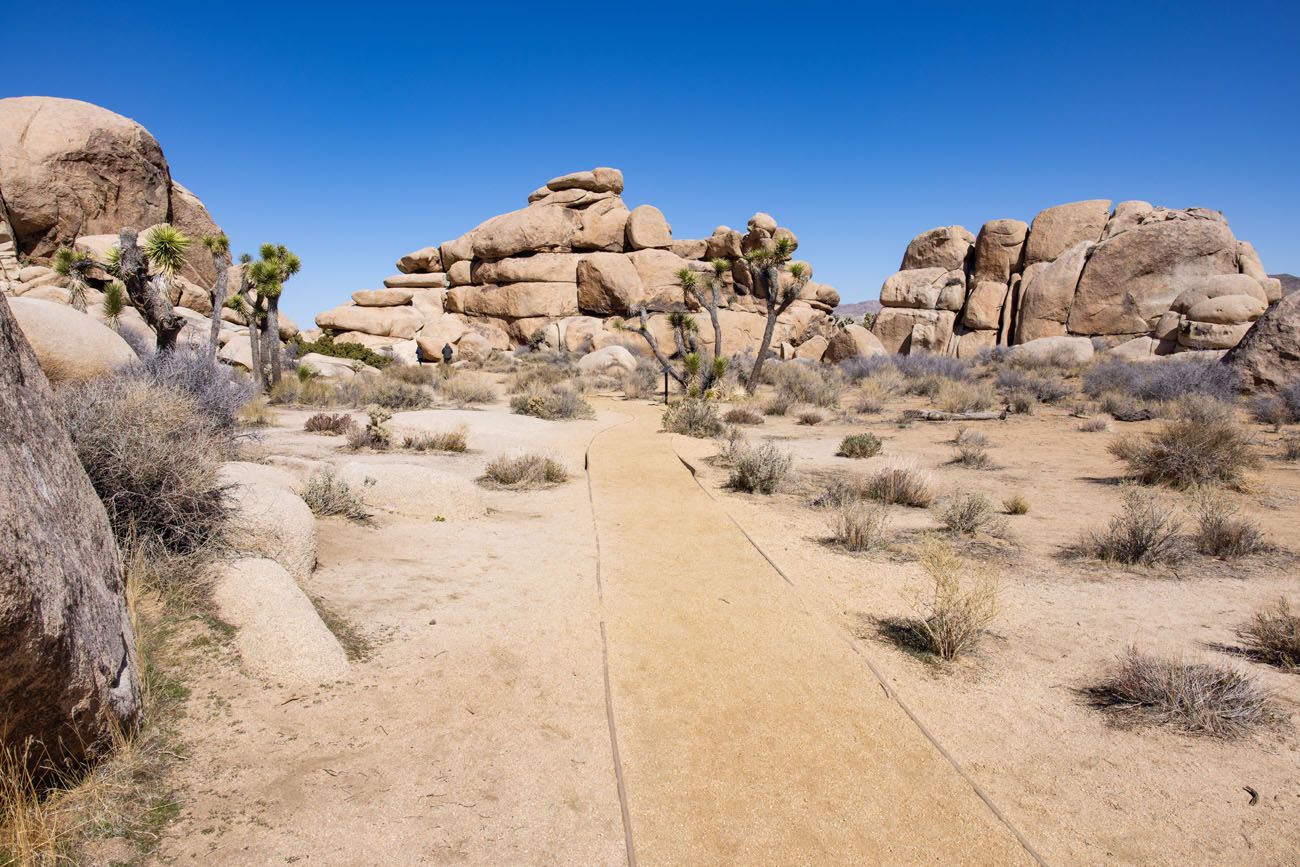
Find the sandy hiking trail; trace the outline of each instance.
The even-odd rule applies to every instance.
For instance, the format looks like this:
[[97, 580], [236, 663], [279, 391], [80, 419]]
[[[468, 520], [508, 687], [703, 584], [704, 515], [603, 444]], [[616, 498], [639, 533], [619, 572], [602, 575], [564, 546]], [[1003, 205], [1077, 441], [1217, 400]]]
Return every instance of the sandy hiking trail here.
[[635, 859], [639, 865], [802, 864], [1032, 863], [1033, 858], [972, 787], [883, 689], [833, 618], [800, 596], [698, 485], [672, 448], [672, 436], [658, 432], [661, 410], [623, 405], [633, 420], [599, 432], [590, 446], [588, 471], [600, 550], [601, 584], [612, 698]]

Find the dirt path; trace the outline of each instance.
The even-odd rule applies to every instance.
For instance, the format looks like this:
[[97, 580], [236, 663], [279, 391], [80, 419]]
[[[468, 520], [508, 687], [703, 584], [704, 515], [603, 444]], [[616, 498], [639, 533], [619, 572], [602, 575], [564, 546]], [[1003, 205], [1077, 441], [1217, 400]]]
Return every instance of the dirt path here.
[[840, 625], [807, 604], [699, 487], [672, 450], [670, 436], [658, 433], [659, 411], [636, 409], [632, 421], [597, 434], [589, 453], [589, 474], [601, 554], [602, 608], [606, 627], [612, 698], [636, 860], [644, 865], [707, 864], [1030, 863], [1032, 859], [1014, 836], [885, 691], [846, 641]]

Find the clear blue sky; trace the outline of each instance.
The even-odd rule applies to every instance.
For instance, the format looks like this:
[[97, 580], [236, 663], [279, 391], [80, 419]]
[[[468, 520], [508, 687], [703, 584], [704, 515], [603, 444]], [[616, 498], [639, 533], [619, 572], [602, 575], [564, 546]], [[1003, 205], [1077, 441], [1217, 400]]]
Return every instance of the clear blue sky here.
[[454, 237], [491, 215], [523, 206], [528, 192], [554, 175], [603, 164], [624, 169], [628, 205], [650, 202], [663, 209], [678, 237], [704, 237], [718, 224], [741, 226], [755, 210], [767, 210], [797, 233], [818, 279], [836, 286], [847, 301], [874, 298], [913, 235], [933, 226], [1009, 217], [1029, 219], [1044, 206], [1084, 198], [1141, 199], [1176, 207], [1204, 205], [1225, 211], [1238, 237], [1254, 241], [1269, 271], [1300, 273], [1300, 14], [1295, 3], [1126, 2], [621, 4], [607, 3], [304, 4], [178, 3], [160, 7], [22, 3], [5, 14], [0, 95], [55, 95], [89, 100], [140, 121], [161, 141], [175, 177], [202, 197], [239, 251], [271, 240], [301, 253], [305, 269], [286, 289], [286, 309], [300, 324], [357, 289], [377, 286], [403, 252]]

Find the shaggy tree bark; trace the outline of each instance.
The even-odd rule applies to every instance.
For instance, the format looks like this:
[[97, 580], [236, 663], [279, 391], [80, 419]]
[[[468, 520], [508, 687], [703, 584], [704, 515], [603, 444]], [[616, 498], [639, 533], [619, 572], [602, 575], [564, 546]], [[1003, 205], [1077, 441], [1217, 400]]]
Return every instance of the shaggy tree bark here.
[[748, 392], [753, 394], [761, 380], [762, 371], [778, 319], [789, 307], [798, 296], [798, 290], [792, 286], [792, 291], [780, 292], [780, 263], [771, 263], [760, 267], [751, 265], [751, 271], [755, 279], [756, 286], [761, 284], [767, 300], [767, 314], [764, 332], [753, 367], [746, 385]]
[[270, 377], [270, 383], [272, 387], [276, 385], [281, 381], [282, 371], [282, 364], [281, 345], [279, 337], [278, 316], [278, 307], [279, 295], [273, 295], [268, 298], [266, 322], [264, 326], [266, 346], [269, 353]]
[[121, 278], [130, 299], [156, 333], [156, 350], [161, 353], [172, 351], [185, 320], [176, 313], [170, 299], [165, 292], [165, 281], [156, 281], [150, 277], [146, 260], [137, 243], [137, 231], [132, 228], [123, 228], [120, 233], [120, 254], [119, 267]]
[[222, 315], [228, 288], [228, 274], [229, 264], [226, 253], [220, 254], [214, 251], [212, 257], [217, 276], [212, 293], [212, 308], [209, 353], [209, 358], [215, 361], [219, 346], [219, 336], [221, 328]]
[[55, 777], [111, 749], [116, 736], [132, 731], [142, 708], [131, 621], [127, 611], [119, 553], [102, 504], [84, 470], [63, 425], [61, 409], [27, 339], [16, 324], [4, 295], [0, 295], [0, 479], [0, 634], [0, 656], [5, 670], [0, 684], [0, 747], [14, 751], [33, 773], [52, 772]]
[[648, 324], [648, 313], [644, 306], [637, 309], [639, 320], [639, 332], [647, 342], [652, 353], [664, 371], [682, 386], [686, 385], [685, 376], [673, 368], [659, 347], [656, 339], [649, 329]]

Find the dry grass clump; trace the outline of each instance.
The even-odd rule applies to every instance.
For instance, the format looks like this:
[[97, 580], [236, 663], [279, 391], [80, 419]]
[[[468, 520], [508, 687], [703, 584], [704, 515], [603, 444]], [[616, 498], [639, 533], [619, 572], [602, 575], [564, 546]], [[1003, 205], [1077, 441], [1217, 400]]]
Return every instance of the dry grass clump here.
[[486, 465], [480, 481], [494, 486], [515, 490], [531, 489], [552, 486], [568, 480], [568, 473], [564, 466], [552, 457], [538, 453], [522, 453], [522, 454], [497, 456]]
[[382, 375], [387, 378], [415, 385], [434, 385], [437, 378], [439, 365], [434, 365], [391, 363], [381, 368]]
[[1278, 456], [1283, 460], [1289, 462], [1300, 461], [1300, 436], [1294, 435], [1285, 437], [1281, 441], [1281, 448]]
[[652, 367], [643, 362], [638, 362], [637, 367], [632, 371], [623, 373], [618, 376], [619, 386], [627, 399], [641, 399], [654, 396], [660, 389], [662, 385], [661, 379]]
[[1099, 417], [1086, 419], [1079, 424], [1076, 429], [1082, 432], [1103, 432], [1109, 430], [1109, 423], [1105, 418]]
[[1025, 403], [1031, 407], [1036, 402], [1055, 404], [1074, 394], [1075, 390], [1067, 381], [1056, 372], [1031, 370], [1018, 367], [1007, 367], [998, 371], [995, 381], [996, 386], [1009, 404]]
[[1130, 646], [1116, 661], [1099, 683], [1082, 691], [1092, 705], [1124, 725], [1166, 725], [1190, 734], [1227, 738], [1238, 737], [1280, 721], [1282, 717], [1268, 691], [1261, 687], [1253, 676], [1226, 667], [1167, 659], [1143, 653]]
[[1256, 612], [1252, 620], [1238, 630], [1238, 635], [1250, 655], [1257, 660], [1290, 671], [1300, 670], [1300, 615], [1292, 611], [1288, 600], [1281, 598], [1272, 606]]
[[299, 366], [295, 376], [287, 376], [270, 388], [269, 395], [272, 403], [278, 405], [295, 405], [319, 407], [339, 406], [348, 402], [348, 397], [338, 385], [329, 379], [315, 375], [307, 367]]
[[532, 387], [513, 396], [510, 403], [512, 411], [517, 414], [526, 415], [546, 420], [565, 420], [593, 418], [595, 414], [593, 409], [574, 384], [567, 382], [559, 382], [543, 387]]
[[857, 459], [869, 458], [879, 454], [883, 450], [883, 445], [880, 439], [872, 433], [863, 433], [846, 436], [842, 439], [837, 455]]
[[366, 409], [368, 420], [365, 428], [355, 427], [347, 433], [347, 446], [354, 451], [363, 448], [368, 448], [379, 451], [386, 450], [392, 445], [392, 434], [385, 423], [392, 418], [392, 412], [386, 408], [378, 405], [370, 405]]
[[989, 441], [983, 434], [965, 427], [959, 427], [953, 441], [956, 454], [951, 462], [969, 468], [985, 470], [996, 468], [986, 450]]
[[859, 500], [849, 500], [843, 502], [832, 511], [830, 522], [830, 530], [832, 541], [850, 551], [859, 552], [887, 547], [890, 539], [888, 507], [881, 503], [864, 503]]
[[1162, 506], [1155, 494], [1130, 485], [1125, 488], [1120, 511], [1111, 517], [1105, 530], [1090, 532], [1075, 548], [1075, 552], [1107, 562], [1150, 566], [1179, 562], [1185, 555], [1183, 541], [1180, 535], [1181, 524], [1173, 510]]
[[269, 397], [258, 395], [241, 407], [236, 416], [238, 422], [242, 427], [256, 428], [273, 426], [278, 416], [270, 406]]
[[763, 424], [765, 420], [762, 414], [749, 407], [736, 407], [727, 411], [722, 417], [722, 421], [727, 424], [736, 425], [756, 425]]
[[1109, 451], [1128, 465], [1131, 475], [1144, 484], [1162, 484], [1184, 489], [1212, 483], [1240, 489], [1244, 484], [1244, 473], [1258, 466], [1259, 460], [1252, 450], [1250, 441], [1228, 414], [1210, 408], [1187, 405], [1180, 409], [1180, 417], [1164, 422], [1156, 432], [1124, 437], [1110, 444]]
[[940, 515], [940, 519], [946, 530], [955, 534], [971, 536], [981, 532], [996, 536], [1004, 532], [1005, 527], [988, 497], [981, 492], [961, 492], [950, 498], [947, 505]]
[[506, 383], [507, 393], [513, 395], [528, 393], [547, 389], [552, 386], [572, 381], [577, 378], [577, 373], [567, 356], [552, 355], [528, 357], [528, 362], [520, 365], [509, 377]]
[[928, 538], [922, 542], [920, 562], [929, 580], [927, 585], [914, 591], [912, 603], [915, 614], [913, 618], [892, 623], [889, 627], [896, 637], [945, 661], [954, 660], [976, 648], [999, 612], [1000, 581], [985, 565], [960, 557], [951, 546], [939, 540]]
[[1206, 361], [1193, 357], [1199, 353], [1187, 353], [1181, 356], [1157, 361], [1132, 362], [1116, 359], [1103, 359], [1086, 372], [1083, 379], [1083, 389], [1090, 397], [1097, 398], [1110, 393], [1127, 396], [1140, 403], [1151, 404], [1174, 401], [1185, 396], [1207, 397], [1228, 402], [1235, 400], [1237, 376], [1231, 369], [1214, 361]]
[[700, 438], [708, 438], [721, 435], [725, 428], [719, 416], [717, 406], [713, 401], [697, 398], [687, 398], [669, 406], [665, 411], [662, 418], [662, 426], [664, 431]]
[[998, 397], [992, 386], [988, 383], [945, 379], [940, 382], [932, 400], [937, 407], [945, 412], [956, 413], [974, 412], [986, 410], [997, 403]]
[[435, 395], [433, 388], [426, 384], [409, 382], [390, 372], [411, 369], [403, 366], [393, 365], [385, 369], [380, 375], [368, 374], [359, 374], [337, 387], [345, 404], [355, 406], [374, 404], [391, 410], [411, 410], [431, 407], [434, 403]]
[[806, 411], [800, 413], [797, 417], [797, 424], [807, 426], [815, 426], [820, 424], [825, 420], [821, 413], [814, 411]]
[[1192, 541], [1197, 551], [1207, 556], [1229, 559], [1238, 559], [1267, 551], [1270, 547], [1256, 523], [1239, 515], [1239, 508], [1229, 501], [1222, 492], [1214, 489], [1202, 489], [1196, 496], [1196, 523]]
[[348, 413], [326, 413], [322, 412], [314, 414], [308, 418], [304, 424], [304, 431], [314, 433], [332, 435], [345, 435], [356, 429], [357, 425], [353, 418]]
[[799, 403], [834, 409], [845, 389], [844, 377], [837, 369], [798, 362], [786, 362], [776, 367], [773, 372], [773, 380], [779, 396], [793, 404]]
[[[864, 414], [873, 415], [883, 412], [891, 395], [889, 384], [875, 378], [864, 380], [853, 399], [853, 407], [856, 412]], [[901, 385], [901, 378], [895, 370], [894, 375]]]
[[930, 506], [934, 499], [933, 484], [929, 475], [912, 465], [899, 463], [893, 466], [882, 468], [867, 478], [863, 487], [863, 492], [866, 497], [888, 504], [895, 504], [918, 508], [925, 508]]
[[1022, 493], [1015, 493], [1005, 498], [1002, 503], [1005, 512], [1010, 515], [1022, 515], [1027, 514], [1030, 510], [1030, 502]]
[[338, 477], [332, 468], [316, 472], [310, 476], [298, 493], [315, 515], [322, 516], [340, 516], [359, 522], [367, 521], [372, 515], [361, 493], [348, 482]]
[[66, 424], [79, 457], [103, 503], [116, 537], [125, 546], [155, 539], [168, 552], [186, 554], [210, 547], [220, 538], [228, 513], [224, 486], [218, 481], [218, 466], [232, 454], [230, 434], [222, 430], [221, 422], [203, 411], [189, 394], [128, 377], [109, 376], [62, 391]]
[[779, 393], [766, 400], [761, 408], [764, 415], [773, 416], [782, 416], [786, 415], [796, 402], [791, 396]]
[[423, 432], [405, 436], [403, 442], [403, 448], [419, 452], [436, 451], [462, 453], [468, 449], [467, 427], [461, 426], [454, 429], [435, 432]]
[[732, 488], [739, 491], [760, 493], [769, 495], [776, 492], [788, 475], [792, 467], [793, 459], [791, 454], [770, 443], [766, 443], [757, 447], [742, 447], [737, 449], [730, 475], [729, 483]]
[[491, 380], [481, 374], [458, 372], [439, 383], [437, 390], [442, 397], [458, 406], [489, 404], [495, 402], [497, 395], [496, 389]]

